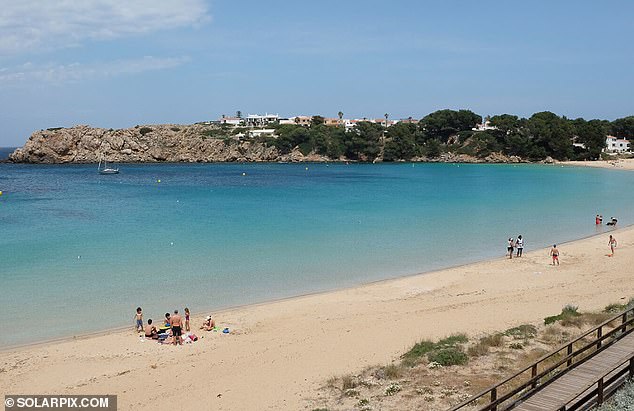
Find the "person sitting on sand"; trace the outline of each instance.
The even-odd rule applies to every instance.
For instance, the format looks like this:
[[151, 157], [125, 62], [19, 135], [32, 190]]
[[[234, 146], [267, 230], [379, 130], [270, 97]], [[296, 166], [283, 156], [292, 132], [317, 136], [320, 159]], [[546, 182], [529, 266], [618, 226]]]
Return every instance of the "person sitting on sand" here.
[[178, 313], [178, 310], [174, 310], [174, 314], [171, 318], [171, 324], [172, 334], [174, 342], [174, 346], [179, 344], [182, 345], [183, 342], [182, 337], [182, 331], [183, 321], [181, 317]]
[[611, 250], [611, 254], [607, 255], [610, 257], [614, 256], [615, 249], [617, 245], [617, 241], [611, 234], [609, 237], [608, 247], [609, 246]]
[[166, 313], [165, 316], [165, 327], [171, 328], [171, 324], [170, 313]]
[[559, 261], [558, 257], [559, 255], [559, 251], [557, 248], [556, 244], [551, 248], [550, 252], [550, 256], [552, 256], [552, 265], [559, 265]]
[[208, 331], [212, 331], [215, 327], [215, 320], [211, 317], [213, 316], [207, 316], [203, 324], [200, 328], [200, 329]]
[[158, 339], [158, 332], [155, 326], [152, 325], [152, 319], [148, 319], [147, 324], [145, 327], [145, 337], [148, 338], [154, 339]]

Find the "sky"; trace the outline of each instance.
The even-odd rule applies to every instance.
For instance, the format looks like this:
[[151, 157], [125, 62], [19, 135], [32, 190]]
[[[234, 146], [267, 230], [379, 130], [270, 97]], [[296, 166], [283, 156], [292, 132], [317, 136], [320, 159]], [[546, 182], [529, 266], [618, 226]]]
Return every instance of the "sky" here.
[[123, 128], [141, 124], [172, 123], [188, 124], [236, 114], [274, 113], [284, 117], [317, 114], [334, 118], [340, 110], [346, 118], [374, 117], [419, 118], [438, 109], [470, 109], [483, 116], [510, 113], [526, 117], [545, 110], [572, 117], [613, 119], [634, 114], [634, 2], [630, 0], [533, 0], [360, 1], [150, 0], [0, 0], [0, 146], [22, 146], [34, 130], [83, 124], [107, 128]]

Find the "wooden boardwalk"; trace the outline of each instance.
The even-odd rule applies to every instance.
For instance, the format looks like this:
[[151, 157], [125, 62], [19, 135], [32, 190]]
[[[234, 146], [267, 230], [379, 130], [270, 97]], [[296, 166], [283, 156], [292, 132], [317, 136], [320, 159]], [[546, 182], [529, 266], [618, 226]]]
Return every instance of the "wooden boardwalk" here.
[[612, 345], [576, 367], [567, 372], [513, 408], [513, 410], [530, 411], [557, 411], [574, 404], [587, 391], [596, 387], [598, 381], [620, 365], [628, 361], [634, 354], [634, 333], [630, 333]]

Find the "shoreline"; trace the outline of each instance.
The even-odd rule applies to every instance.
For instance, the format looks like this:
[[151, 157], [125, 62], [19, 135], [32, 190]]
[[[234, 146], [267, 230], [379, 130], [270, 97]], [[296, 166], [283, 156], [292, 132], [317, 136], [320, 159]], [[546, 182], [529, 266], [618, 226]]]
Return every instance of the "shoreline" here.
[[[211, 309], [202, 308], [200, 312], [214, 312], [214, 318], [226, 312], [244, 309], [256, 308], [273, 304], [306, 297], [317, 297], [343, 291], [352, 291], [359, 288], [376, 285], [380, 285], [394, 281], [416, 277], [440, 273], [444, 271], [458, 269], [468, 267], [472, 265], [490, 262], [505, 260], [505, 257], [495, 257], [493, 258], [483, 258], [474, 260], [467, 262], [427, 271], [418, 272], [365, 282], [339, 288], [333, 288], [320, 291], [306, 292], [259, 302], [247, 303]], [[96, 331], [89, 331], [67, 336], [58, 337], [50, 339], [8, 346], [4, 347], [0, 347], [0, 355], [9, 352], [15, 352], [31, 348], [73, 341], [85, 340], [94, 337], [104, 336], [114, 332], [126, 332], [132, 328], [128, 325], [123, 325]], [[634, 224], [629, 224], [615, 229], [600, 233], [589, 234], [585, 236], [575, 238], [567, 241], [557, 242], [559, 246], [573, 243], [617, 231], [629, 229], [634, 229]], [[531, 253], [544, 249], [540, 248], [533, 249], [528, 248], [524, 252]], [[194, 316], [202, 321], [207, 314]]]
[[616, 170], [634, 170], [634, 159], [628, 159], [599, 160], [589, 161], [567, 161], [558, 163], [567, 166], [587, 167], [598, 168], [602, 168]]
[[[232, 334], [204, 333], [200, 341], [182, 348], [141, 342], [131, 328], [53, 342], [31, 345], [0, 352], [0, 385], [7, 394], [21, 392], [81, 394], [109, 393], [119, 395], [120, 410], [146, 408], [137, 398], [161, 398], [165, 406], [190, 407], [204, 402], [214, 409], [297, 409], [307, 407], [307, 401], [315, 405], [317, 388], [332, 376], [356, 372], [368, 366], [389, 363], [422, 338], [435, 339], [458, 332], [476, 335], [526, 323], [541, 322], [545, 316], [556, 314], [565, 303], [579, 304], [582, 311], [596, 309], [634, 296], [634, 286], [629, 279], [628, 269], [634, 261], [634, 225], [613, 230], [620, 244], [615, 258], [605, 258], [605, 232], [561, 244], [561, 267], [550, 267], [546, 249], [537, 249], [512, 260], [501, 257], [421, 274], [373, 282], [359, 286], [222, 310], [213, 314], [219, 325], [231, 327]], [[172, 376], [178, 379], [183, 392], [165, 393], [163, 386]], [[196, 330], [202, 315], [192, 317], [192, 329]]]

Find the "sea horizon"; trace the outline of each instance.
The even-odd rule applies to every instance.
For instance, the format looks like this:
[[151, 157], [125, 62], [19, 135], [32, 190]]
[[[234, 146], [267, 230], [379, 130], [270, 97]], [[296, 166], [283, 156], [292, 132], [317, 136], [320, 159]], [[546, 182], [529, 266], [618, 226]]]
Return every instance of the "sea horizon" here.
[[146, 318], [161, 318], [163, 313], [189, 305], [194, 314], [349, 287], [503, 256], [507, 237], [525, 236], [527, 251], [608, 231], [593, 225], [596, 212], [617, 216], [621, 227], [634, 222], [634, 216], [628, 209], [634, 195], [621, 189], [634, 183], [634, 176], [620, 171], [538, 165], [398, 164], [301, 164], [128, 164], [118, 176], [99, 176], [92, 165], [0, 165], [0, 189], [6, 193], [0, 200], [0, 220], [6, 234], [0, 241], [3, 266], [1, 278], [13, 293], [0, 304], [4, 313], [24, 324], [34, 321], [56, 324], [40, 333], [27, 330], [2, 339], [3, 344], [17, 345], [131, 325], [134, 307], [143, 306]]

